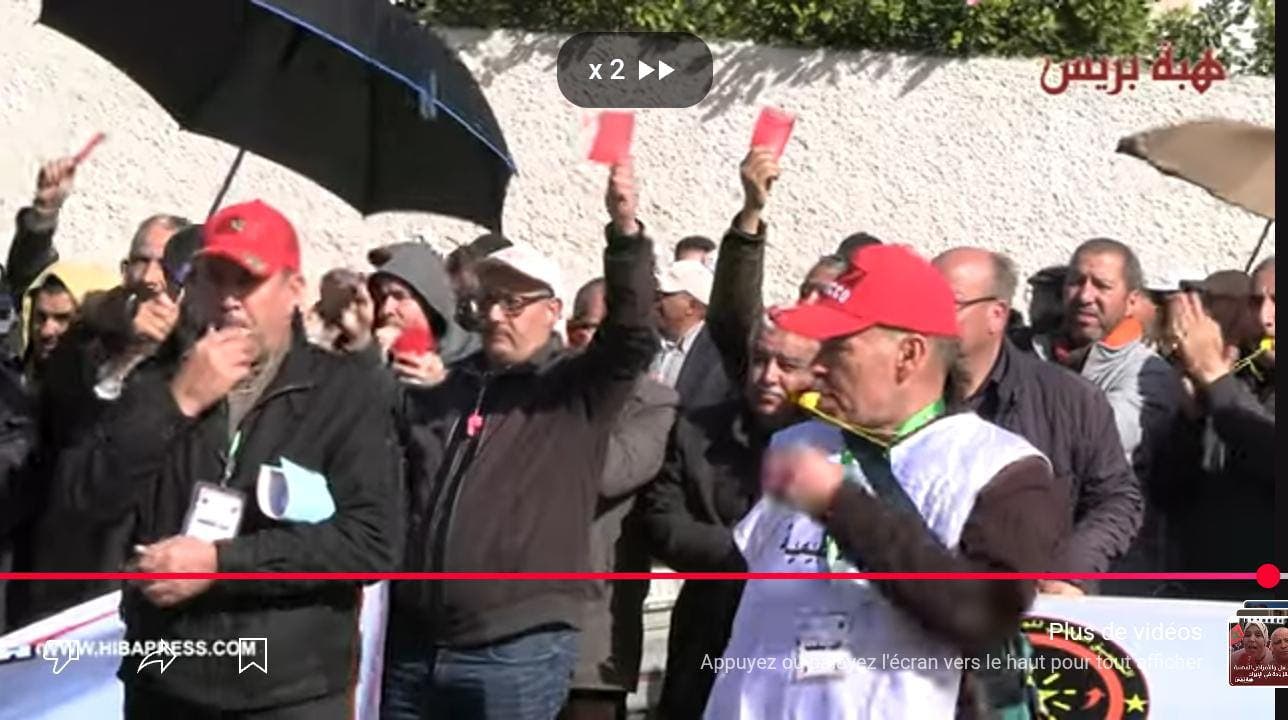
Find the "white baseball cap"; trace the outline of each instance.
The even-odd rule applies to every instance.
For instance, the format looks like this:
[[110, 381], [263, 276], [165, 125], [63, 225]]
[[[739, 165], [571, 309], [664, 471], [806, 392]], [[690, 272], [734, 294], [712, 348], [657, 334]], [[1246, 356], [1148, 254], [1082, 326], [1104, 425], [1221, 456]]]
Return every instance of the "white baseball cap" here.
[[1145, 290], [1159, 293], [1174, 292], [1180, 290], [1183, 282], [1201, 282], [1209, 274], [1190, 268], [1186, 268], [1179, 271], [1174, 270], [1153, 276], [1145, 284]]
[[490, 267], [504, 266], [517, 273], [547, 286], [552, 292], [554, 297], [562, 300], [564, 296], [562, 274], [556, 262], [528, 244], [516, 242], [510, 246], [496, 251], [480, 259], [475, 266], [475, 273], [481, 275]]
[[686, 292], [704, 305], [709, 304], [714, 278], [714, 274], [711, 268], [701, 260], [689, 259], [672, 262], [671, 266], [657, 275], [658, 290], [665, 294], [680, 292]]

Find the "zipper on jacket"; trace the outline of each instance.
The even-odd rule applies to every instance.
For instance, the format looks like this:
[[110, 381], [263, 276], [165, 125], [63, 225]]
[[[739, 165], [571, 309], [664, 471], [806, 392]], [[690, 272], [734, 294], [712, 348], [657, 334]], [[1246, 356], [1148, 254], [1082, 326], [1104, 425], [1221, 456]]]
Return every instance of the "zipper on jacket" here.
[[[483, 375], [473, 409], [466, 419], [464, 429], [460, 420], [455, 423], [448, 444], [449, 452], [444, 465], [447, 469], [443, 475], [429, 506], [430, 520], [427, 536], [431, 549], [429, 572], [442, 572], [445, 564], [446, 547], [465, 474], [472, 461], [482, 438], [481, 425], [478, 432], [471, 432], [470, 418], [482, 418], [482, 407], [491, 377], [489, 373]], [[441, 617], [442, 591], [441, 581], [431, 581], [430, 608], [429, 618], [432, 623], [437, 623]]]
[[[222, 446], [217, 455], [223, 469], [221, 473], [221, 485], [226, 487], [237, 473], [236, 457], [242, 440], [253, 430], [264, 407], [270, 400], [295, 392], [312, 389], [314, 383], [298, 383], [284, 386], [262, 396], [248, 409], [239, 427], [235, 432], [231, 443]], [[225, 399], [223, 406], [224, 410], [220, 425], [227, 426], [227, 403]]]

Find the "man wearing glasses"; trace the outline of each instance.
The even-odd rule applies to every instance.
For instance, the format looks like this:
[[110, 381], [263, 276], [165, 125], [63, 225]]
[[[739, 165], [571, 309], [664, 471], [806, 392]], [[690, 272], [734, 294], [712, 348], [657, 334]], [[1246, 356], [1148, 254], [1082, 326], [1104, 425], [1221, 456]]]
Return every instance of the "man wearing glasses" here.
[[[1017, 282], [1015, 267], [1007, 257], [979, 248], [957, 248], [943, 253], [932, 262], [948, 281], [956, 300], [961, 352], [956, 370], [961, 387], [956, 388], [971, 409], [984, 418], [1025, 438], [1046, 455], [1058, 480], [1069, 482], [1074, 491], [1073, 530], [1053, 567], [1063, 572], [1105, 572], [1113, 560], [1126, 552], [1140, 528], [1144, 505], [1140, 485], [1127, 462], [1108, 401], [1092, 384], [1073, 373], [1019, 350], [1006, 336], [1007, 321]], [[1044, 580], [1038, 588], [1048, 593], [1082, 594], [1082, 590], [1070, 583]]]
[[[411, 515], [403, 568], [415, 572], [561, 572], [589, 570], [589, 538], [611, 431], [658, 346], [652, 326], [652, 246], [635, 217], [637, 198], [630, 162], [613, 168], [606, 199], [611, 218], [603, 260], [607, 311], [594, 342], [582, 353], [562, 353], [553, 330], [563, 311], [563, 289], [558, 264], [527, 245], [517, 244], [489, 255], [474, 266], [480, 286], [475, 302], [482, 350], [458, 363], [439, 386], [406, 391], [410, 440], [407, 449]], [[547, 581], [395, 582], [392, 590], [382, 717], [395, 720], [430, 718], [548, 720], [556, 715], [567, 697], [576, 654], [577, 626], [591, 583]]]

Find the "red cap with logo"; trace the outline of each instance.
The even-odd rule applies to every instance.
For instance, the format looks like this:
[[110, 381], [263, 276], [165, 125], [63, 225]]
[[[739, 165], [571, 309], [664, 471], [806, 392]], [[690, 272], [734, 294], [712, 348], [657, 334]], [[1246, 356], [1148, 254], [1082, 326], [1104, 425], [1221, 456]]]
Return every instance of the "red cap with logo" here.
[[958, 333], [955, 301], [948, 283], [932, 265], [905, 245], [871, 245], [860, 248], [851, 257], [849, 270], [827, 286], [817, 302], [771, 311], [771, 317], [776, 325], [789, 332], [818, 340], [824, 340], [858, 333], [875, 326], [880, 326], [934, 336], [956, 337]]
[[256, 277], [265, 278], [284, 270], [300, 271], [300, 254], [297, 234], [290, 222], [278, 211], [260, 200], [250, 202], [229, 206], [217, 212], [204, 224], [204, 244], [198, 255], [206, 257], [220, 257], [234, 262]]

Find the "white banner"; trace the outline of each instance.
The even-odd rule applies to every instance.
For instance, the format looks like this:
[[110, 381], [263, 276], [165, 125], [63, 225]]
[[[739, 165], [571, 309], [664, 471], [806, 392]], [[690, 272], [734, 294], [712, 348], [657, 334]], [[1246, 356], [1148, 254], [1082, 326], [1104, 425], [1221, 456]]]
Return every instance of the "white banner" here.
[[[84, 720], [88, 718], [111, 720], [122, 717], [123, 688], [116, 676], [121, 657], [111, 654], [82, 654], [74, 660], [67, 651], [73, 641], [114, 643], [124, 640], [124, 626], [118, 612], [121, 593], [117, 591], [69, 609], [59, 614], [0, 637], [0, 684], [5, 690], [0, 697], [0, 720]], [[358, 684], [355, 696], [356, 720], [377, 720], [379, 715], [380, 678], [382, 673], [385, 615], [389, 583], [381, 582], [364, 588], [360, 628], [362, 648]]]
[[1070, 598], [1040, 595], [1025, 626], [1042, 664], [1033, 668], [1033, 678], [1048, 714], [1061, 720], [1100, 718], [1135, 720], [1146, 717], [1163, 719], [1220, 718], [1232, 712], [1249, 717], [1272, 717], [1275, 709], [1273, 688], [1230, 687], [1229, 680], [1230, 648], [1228, 622], [1241, 603], [1113, 597]]
[[[1271, 717], [1274, 710], [1274, 689], [1259, 687], [1231, 687], [1228, 680], [1229, 654], [1228, 622], [1240, 605], [1233, 603], [1105, 597], [1071, 598], [1042, 596], [1025, 625], [1038, 653], [1032, 665], [1034, 681], [1051, 716], [1063, 720], [1113, 719], [1117, 720], [1219, 718], [1235, 709], [1245, 717]], [[115, 676], [119, 658], [109, 656], [83, 656], [59, 669], [33, 646], [48, 640], [119, 641], [124, 629], [117, 612], [119, 593], [112, 593], [0, 638], [0, 687], [5, 688], [0, 705], [0, 720], [75, 720], [120, 718], [123, 691]], [[366, 588], [361, 624], [363, 650], [356, 705], [358, 720], [377, 720], [387, 584], [381, 583]], [[664, 665], [664, 658], [647, 657], [643, 663], [646, 677]], [[650, 629], [665, 635], [665, 626]]]

